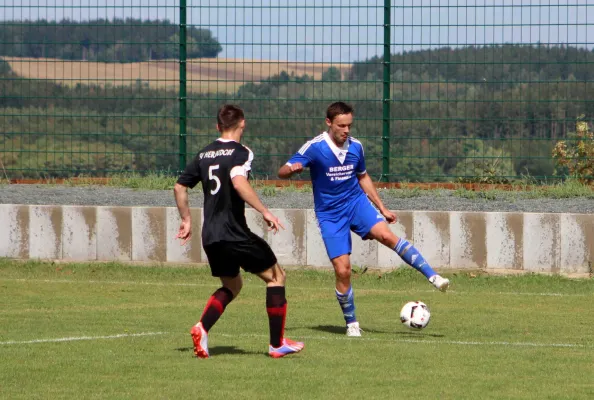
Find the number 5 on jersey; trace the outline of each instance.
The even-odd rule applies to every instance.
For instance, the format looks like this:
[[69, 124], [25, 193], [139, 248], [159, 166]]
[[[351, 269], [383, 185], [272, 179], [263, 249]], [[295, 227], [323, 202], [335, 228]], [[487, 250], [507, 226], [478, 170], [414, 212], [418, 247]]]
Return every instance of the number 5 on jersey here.
[[219, 178], [215, 175], [214, 176], [213, 171], [219, 169], [219, 165], [217, 164], [215, 165], [211, 165], [209, 168], [209, 179], [215, 181], [216, 187], [209, 192], [213, 195], [217, 193], [220, 190], [221, 186], [221, 182]]

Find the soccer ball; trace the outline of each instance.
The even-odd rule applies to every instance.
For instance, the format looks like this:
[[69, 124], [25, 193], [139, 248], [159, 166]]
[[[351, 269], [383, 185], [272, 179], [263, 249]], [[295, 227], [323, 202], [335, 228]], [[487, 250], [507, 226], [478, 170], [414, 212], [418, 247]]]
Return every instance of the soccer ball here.
[[402, 309], [400, 315], [401, 322], [406, 326], [412, 329], [417, 329], [419, 330], [425, 328], [428, 324], [430, 320], [430, 312], [426, 304], [420, 301], [412, 301], [405, 304]]

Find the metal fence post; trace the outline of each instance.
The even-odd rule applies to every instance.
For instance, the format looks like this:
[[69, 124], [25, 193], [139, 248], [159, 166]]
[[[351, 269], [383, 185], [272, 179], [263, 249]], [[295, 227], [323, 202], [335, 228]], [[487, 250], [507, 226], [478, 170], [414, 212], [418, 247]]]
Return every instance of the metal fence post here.
[[186, 140], [187, 134], [186, 129], [187, 115], [187, 90], [186, 86], [187, 82], [186, 69], [187, 48], [186, 25], [186, 17], [187, 13], [186, 0], [180, 0], [179, 48], [179, 168], [180, 172], [184, 170], [186, 166]]
[[383, 94], [382, 105], [383, 107], [382, 118], [382, 174], [380, 180], [389, 181], [390, 167], [390, 104], [391, 100], [390, 79], [390, 64], [391, 58], [390, 54], [391, 36], [391, 0], [384, 0], [384, 22], [383, 59]]

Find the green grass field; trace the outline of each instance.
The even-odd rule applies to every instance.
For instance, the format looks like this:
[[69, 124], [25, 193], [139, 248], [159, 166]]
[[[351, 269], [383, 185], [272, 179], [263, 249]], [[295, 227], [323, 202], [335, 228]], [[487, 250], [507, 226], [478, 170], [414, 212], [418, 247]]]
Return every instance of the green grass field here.
[[[375, 273], [355, 274], [354, 283], [358, 317], [365, 332], [362, 338], [345, 337], [342, 316], [333, 294], [333, 275], [328, 271], [288, 270], [287, 292], [289, 303], [286, 336], [306, 341], [306, 349], [299, 354], [281, 359], [267, 358], [268, 335], [263, 283], [247, 274], [243, 290], [210, 333], [210, 360], [194, 359], [188, 330], [200, 315], [207, 298], [218, 286], [205, 267], [185, 268], [133, 266], [118, 264], [61, 264], [0, 260], [0, 397], [7, 399], [59, 398], [112, 399], [215, 399], [343, 399], [347, 398], [400, 399], [594, 399], [594, 279], [572, 280], [556, 276], [525, 275], [508, 277], [466, 274], [445, 274], [453, 280], [452, 291], [445, 294], [434, 291], [415, 270], [405, 269], [379, 275]], [[410, 331], [399, 323], [399, 309], [407, 300], [425, 300], [432, 312], [431, 324], [421, 332]]]

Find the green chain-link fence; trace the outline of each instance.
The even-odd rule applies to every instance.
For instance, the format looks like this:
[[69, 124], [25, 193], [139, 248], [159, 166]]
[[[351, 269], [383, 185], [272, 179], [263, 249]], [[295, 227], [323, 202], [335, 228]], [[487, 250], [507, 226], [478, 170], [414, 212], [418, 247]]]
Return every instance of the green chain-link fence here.
[[[108, 6], [98, 2], [65, 1], [0, 4], [0, 158], [3, 178], [86, 176], [106, 176], [121, 172], [178, 171], [204, 145], [217, 136], [214, 117], [220, 104], [234, 102], [246, 110], [248, 128], [243, 142], [255, 152], [254, 171], [258, 178], [275, 178], [275, 172], [303, 142], [323, 131], [326, 105], [337, 100], [351, 102], [357, 111], [353, 134], [365, 144], [368, 170], [374, 178], [389, 181], [456, 181], [461, 179], [500, 182], [525, 177], [550, 181], [568, 172], [560, 169], [555, 176], [552, 149], [559, 140], [571, 142], [577, 118], [583, 114], [586, 121], [594, 116], [594, 3], [582, 0], [569, 2], [525, 0], [495, 2], [468, 0], [370, 0], [356, 1], [306, 0], [291, 2], [232, 0], [113, 0]], [[582, 153], [583, 162], [594, 163], [593, 154]]]

